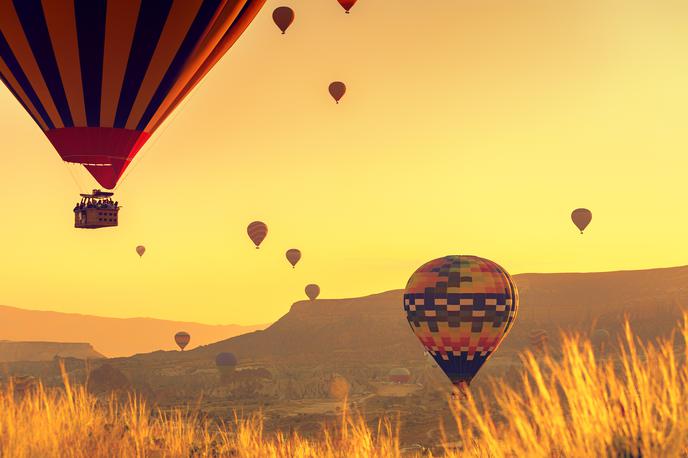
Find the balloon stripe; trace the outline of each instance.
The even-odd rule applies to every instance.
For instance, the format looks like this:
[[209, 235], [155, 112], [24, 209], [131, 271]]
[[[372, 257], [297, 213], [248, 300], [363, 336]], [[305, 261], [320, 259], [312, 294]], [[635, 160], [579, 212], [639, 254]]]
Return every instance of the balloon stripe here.
[[[71, 51], [78, 52], [80, 65], [81, 91], [80, 98], [85, 107], [86, 120], [76, 120], [77, 126], [87, 126], [96, 127], [101, 125], [101, 111], [103, 79], [105, 35], [107, 11], [105, 1], [79, 0], [75, 1], [76, 9], [74, 13], [76, 34], [78, 42]], [[61, 42], [59, 34], [53, 42]]]
[[[168, 109], [156, 120], [150, 121], [153, 125], [152, 130], [156, 129], [199, 82], [206, 75], [237, 40], [253, 20], [264, 4], [266, 0], [252, 0], [242, 3], [242, 8], [218, 44], [212, 50], [200, 66], [193, 72], [193, 76], [184, 84], [179, 92], [171, 101]], [[238, 4], [241, 2], [234, 2]]]
[[183, 41], [180, 45], [164, 76], [163, 76], [144, 113], [137, 125], [137, 130], [143, 130], [149, 123], [153, 116], [158, 110], [165, 99], [171, 90], [176, 80], [191, 56], [200, 38], [208, 28], [216, 14], [220, 0], [205, 0], [198, 11], [192, 24], [188, 27], [188, 31]]
[[191, 54], [180, 71], [179, 76], [161, 104], [151, 118], [145, 129], [154, 131], [176, 107], [175, 100], [181, 101], [186, 94], [185, 88], [214, 49], [222, 42], [223, 37], [238, 17], [247, 0], [230, 0], [218, 11], [212, 17], [207, 27], [203, 32], [200, 39], [196, 44]]
[[15, 8], [25, 34], [49, 92], [62, 120], [62, 124], [66, 127], [70, 127], [74, 125], [55, 56], [40, 0], [23, 0], [15, 3]]
[[142, 2], [137, 21], [131, 50], [117, 107], [114, 126], [120, 128], [125, 128], [127, 124], [135, 99], [141, 86], [172, 6], [172, 0], [160, 0], [153, 2]]
[[[0, 79], [39, 126], [44, 131], [48, 129], [48, 127], [36, 108], [32, 102], [33, 97], [36, 101], [35, 94], [31, 97], [28, 96], [7, 66], [4, 60], [0, 56]], [[0, 55], [2, 52], [4, 38], [0, 32]]]
[[107, 10], [105, 28], [105, 38], [103, 52], [103, 69], [102, 88], [100, 106], [100, 127], [114, 127], [115, 117], [129, 57], [132, 46], [138, 13], [140, 9], [140, 0], [121, 0], [107, 2]]
[[[35, 94], [37, 100], [32, 100], [37, 109], [43, 106], [45, 113], [44, 121], [50, 128], [63, 126], [62, 122], [36, 61], [18, 18], [12, 2], [8, 0], [0, 0], [0, 31], [4, 37], [6, 50], [2, 50], [2, 57], [25, 91], [28, 95]], [[25, 82], [21, 81], [25, 77]]]
[[[84, 101], [84, 88], [82, 82], [81, 68], [74, 5], [74, 1], [64, 4], [52, 1], [43, 3], [43, 9], [50, 39], [53, 48], [57, 66], [62, 79], [63, 87], [74, 125], [86, 125], [86, 113]], [[92, 41], [91, 45], [97, 47], [96, 37], [90, 37]], [[94, 18], [89, 18], [91, 22], [91, 29], [93, 28]], [[88, 4], [95, 6], [100, 2], [92, 2]]]
[[141, 122], [141, 118], [149, 105], [156, 92], [160, 87], [161, 83], [189, 32], [190, 28], [197, 17], [201, 4], [201, 0], [189, 0], [181, 1], [177, 0], [173, 3], [151, 59], [132, 107], [126, 127], [130, 129], [143, 130], [136, 127]]

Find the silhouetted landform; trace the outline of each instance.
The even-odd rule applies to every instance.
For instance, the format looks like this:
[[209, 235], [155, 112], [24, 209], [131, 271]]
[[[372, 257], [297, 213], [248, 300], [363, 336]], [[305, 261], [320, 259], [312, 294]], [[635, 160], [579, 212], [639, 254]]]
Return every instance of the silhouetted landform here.
[[[342, 403], [341, 387], [345, 386], [349, 407], [360, 407], [373, 422], [382, 415], [400, 415], [403, 441], [424, 443], [438, 436], [438, 415], [449, 425], [453, 421], [446, 405], [451, 385], [436, 365], [426, 354], [410, 329], [402, 305], [402, 290], [396, 290], [359, 298], [301, 301], [293, 304], [289, 312], [268, 328], [185, 351], [159, 351], [122, 358], [90, 363], [91, 367], [75, 359], [64, 360], [71, 379], [79, 383], [94, 378], [98, 392], [130, 390], [144, 394], [150, 402], [164, 409], [173, 406], [196, 406], [202, 414], [229, 420], [233, 410], [249, 413], [260, 410], [265, 416], [266, 431], [297, 431], [304, 435], [319, 432], [323, 421], [339, 413]], [[547, 350], [556, 357], [560, 331], [578, 332], [586, 336], [605, 335], [609, 341], [600, 357], [615, 356], [613, 343], [622, 331], [624, 316], [628, 316], [635, 334], [644, 339], [670, 335], [681, 318], [684, 303], [688, 303], [688, 267], [638, 271], [570, 274], [526, 274], [514, 276], [521, 294], [521, 306], [515, 325], [500, 347], [472, 382], [471, 390], [485, 388], [492, 378], [518, 387], [522, 366], [518, 354], [532, 346], [530, 333], [534, 330], [544, 330], [548, 333]], [[51, 386], [61, 384], [58, 363], [18, 362], [5, 365], [6, 375], [36, 376]], [[221, 352], [232, 352], [239, 360], [234, 371], [221, 377], [215, 365], [215, 356]], [[409, 383], [389, 383], [389, 372], [396, 367], [406, 367], [410, 373]]]
[[1, 340], [0, 343], [0, 362], [29, 361], [51, 361], [56, 357], [74, 358], [82, 360], [89, 359], [93, 360], [106, 358], [98, 352], [88, 343], [43, 342], [18, 342]]
[[127, 356], [139, 353], [146, 353], [162, 349], [169, 350], [178, 349], [174, 341], [174, 334], [182, 330], [191, 333], [191, 341], [187, 349], [200, 345], [228, 338], [258, 329], [264, 329], [267, 325], [244, 326], [236, 325], [212, 325], [162, 320], [150, 318], [112, 318], [60, 312], [28, 310], [0, 305], [0, 335], [4, 339], [15, 341], [88, 342], [107, 357]]
[[[589, 333], [595, 328], [608, 329], [613, 342], [620, 331], [624, 316], [628, 315], [635, 332], [644, 339], [669, 334], [681, 318], [682, 309], [688, 309], [688, 266], [673, 268], [595, 273], [522, 274], [514, 276], [520, 295], [520, 309], [514, 326], [495, 356], [524, 349], [530, 345], [529, 334], [533, 329], [544, 329], [556, 343], [561, 330]], [[330, 360], [347, 361], [382, 361], [401, 365], [410, 360], [417, 361], [425, 357], [420, 345], [411, 332], [402, 307], [402, 289], [358, 298], [295, 302], [287, 314], [263, 331], [246, 334], [195, 349], [182, 356], [189, 358], [208, 358], [222, 351], [232, 352], [240, 359], [270, 359], [318, 363]]]

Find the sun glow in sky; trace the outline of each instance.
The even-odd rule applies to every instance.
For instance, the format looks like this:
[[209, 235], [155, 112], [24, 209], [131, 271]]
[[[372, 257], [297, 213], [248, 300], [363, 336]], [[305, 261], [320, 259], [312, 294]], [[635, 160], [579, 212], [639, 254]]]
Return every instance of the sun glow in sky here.
[[[473, 254], [493, 259], [512, 273], [621, 270], [686, 264], [688, 139], [688, 3], [676, 0], [402, 1], [360, 0], [347, 16], [334, 0], [269, 1], [249, 29], [147, 145], [116, 192], [122, 206], [119, 228], [90, 231], [74, 230], [72, 209], [79, 193], [97, 187], [84, 171], [64, 164], [40, 130], [6, 89], [0, 86], [0, 206], [3, 216], [0, 228], [0, 304], [117, 317], [145, 316], [212, 323], [252, 324], [277, 320], [295, 300], [304, 299], [303, 286], [318, 282], [324, 298], [350, 297], [401, 288], [415, 269], [428, 260], [448, 254]], [[285, 2], [296, 10], [296, 20], [285, 36], [272, 24], [271, 11]], [[246, 224], [258, 218], [271, 228], [260, 250], [254, 250], [246, 234]], [[582, 237], [570, 221], [570, 212], [577, 207], [591, 208], [594, 219]], [[339, 106], [330, 99], [326, 88], [333, 79], [346, 82], [349, 90]], [[283, 257], [286, 249], [300, 248], [304, 257], [294, 270]], [[148, 248], [141, 260], [134, 250], [140, 243]]]

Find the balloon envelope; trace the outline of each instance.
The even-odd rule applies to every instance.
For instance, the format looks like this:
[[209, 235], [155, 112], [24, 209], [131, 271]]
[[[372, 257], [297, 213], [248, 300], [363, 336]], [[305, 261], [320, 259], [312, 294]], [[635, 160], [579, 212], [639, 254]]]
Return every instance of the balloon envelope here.
[[332, 82], [329, 86], [329, 92], [336, 102], [338, 103], [345, 94], [346, 92], [346, 85], [342, 82], [336, 81], [338, 82]]
[[267, 235], [268, 229], [267, 225], [260, 221], [254, 221], [248, 225], [247, 230], [248, 235], [255, 245], [257, 249], [258, 248]]
[[581, 232], [581, 235], [585, 229], [591, 221], [592, 217], [592, 214], [590, 210], [583, 208], [578, 208], [573, 211], [571, 215], [571, 219]]
[[461, 391], [465, 389], [487, 359], [491, 356], [510, 329], [516, 316], [518, 305], [518, 295], [516, 287], [508, 273], [495, 262], [475, 256], [454, 255], [436, 259], [423, 265], [410, 277], [404, 292], [404, 306], [411, 329], [454, 385]]
[[137, 254], [141, 257], [142, 257], [146, 250], [147, 249], [143, 246], [137, 246], [136, 249]]
[[273, 19], [275, 23], [282, 32], [284, 34], [291, 24], [292, 24], [295, 17], [294, 11], [290, 7], [282, 6], [277, 8], [273, 12]]
[[101, 186], [108, 189], [114, 188], [133, 158], [156, 130], [207, 73], [232, 46], [258, 13], [266, 0], [216, 1], [168, 0], [164, 1], [76, 1], [72, 0], [26, 1], [0, 0], [0, 78], [45, 134], [64, 161], [83, 164]]
[[320, 293], [320, 289], [318, 285], [314, 284], [310, 284], [305, 287], [305, 292], [307, 296], [308, 296], [310, 300], [314, 300], [318, 297]]
[[348, 381], [342, 376], [337, 374], [333, 374], [330, 378], [328, 382], [328, 393], [330, 397], [339, 400], [343, 400], [348, 396], [350, 389], [350, 385]]
[[237, 363], [237, 359], [233, 353], [225, 352], [220, 352], [216, 357], [215, 362], [218, 367], [235, 367]]
[[176, 343], [180, 348], [183, 351], [190, 341], [190, 334], [187, 333], [182, 331], [175, 334], [174, 339]]
[[287, 259], [294, 268], [297, 263], [298, 263], [301, 257], [301, 253], [300, 250], [296, 249], [289, 249], [286, 253], [286, 257]]
[[349, 13], [349, 10], [354, 6], [357, 1], [358, 0], [338, 0], [339, 4], [345, 9], [346, 13]]

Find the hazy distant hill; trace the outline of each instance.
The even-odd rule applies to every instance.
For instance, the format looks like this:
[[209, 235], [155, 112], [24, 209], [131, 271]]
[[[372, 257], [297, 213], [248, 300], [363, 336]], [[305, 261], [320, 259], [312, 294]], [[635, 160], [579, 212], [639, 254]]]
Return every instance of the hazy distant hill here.
[[52, 361], [56, 356], [83, 359], [101, 359], [105, 357], [93, 349], [91, 345], [87, 343], [34, 342], [15, 342], [2, 340], [0, 343], [0, 362], [27, 361]]
[[[620, 331], [624, 314], [628, 314], [634, 329], [641, 336], [647, 338], [669, 333], [681, 317], [682, 308], [688, 309], [688, 266], [673, 268], [597, 273], [523, 274], [514, 277], [521, 294], [521, 306], [514, 328], [505, 341], [500, 353], [521, 349], [528, 343], [527, 333], [534, 328], [547, 328], [551, 337], [558, 334], [558, 329], [573, 329], [590, 332], [593, 322], [614, 334]], [[294, 304], [286, 315], [263, 331], [242, 335], [188, 352], [183, 358], [208, 357], [220, 351], [233, 351], [241, 358], [257, 359], [270, 358], [292, 361], [310, 361], [322, 363], [335, 359], [346, 360], [402, 362], [423, 357], [419, 344], [408, 326], [402, 306], [402, 289], [359, 298], [301, 301]]]
[[174, 334], [181, 330], [189, 332], [192, 338], [188, 348], [221, 340], [266, 327], [266, 325], [247, 326], [231, 325], [210, 325], [145, 318], [131, 318], [127, 319], [100, 317], [86, 315], [45, 311], [28, 310], [5, 306], [0, 306], [0, 339], [16, 341], [87, 342], [107, 357], [125, 356], [162, 350], [177, 349], [173, 339]]

